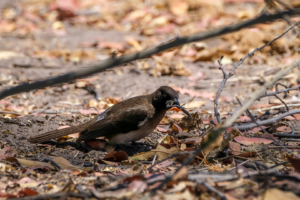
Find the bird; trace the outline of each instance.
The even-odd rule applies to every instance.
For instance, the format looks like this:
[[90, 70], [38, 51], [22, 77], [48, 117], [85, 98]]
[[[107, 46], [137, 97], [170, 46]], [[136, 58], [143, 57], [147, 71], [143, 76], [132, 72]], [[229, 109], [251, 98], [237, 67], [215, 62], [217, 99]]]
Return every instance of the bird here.
[[113, 145], [120, 144], [125, 144], [139, 140], [149, 135], [157, 126], [163, 118], [168, 110], [173, 107], [176, 107], [180, 109], [189, 116], [191, 115], [180, 105], [179, 98], [179, 94], [172, 88], [168, 86], [161, 86], [151, 94], [133, 97], [122, 101], [105, 110], [105, 111], [89, 121], [80, 125], [52, 131], [40, 134], [29, 138], [28, 141], [31, 143], [41, 143], [60, 137], [68, 135], [73, 133], [80, 132], [77, 142], [93, 140], [99, 137], [104, 137], [108, 142], [108, 143]]

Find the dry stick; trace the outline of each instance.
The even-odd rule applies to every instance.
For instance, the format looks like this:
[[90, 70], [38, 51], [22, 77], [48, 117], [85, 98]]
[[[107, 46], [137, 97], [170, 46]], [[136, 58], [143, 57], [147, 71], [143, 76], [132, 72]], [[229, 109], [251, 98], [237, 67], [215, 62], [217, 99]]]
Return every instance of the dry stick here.
[[[231, 126], [238, 118], [244, 112], [253, 104], [253, 102], [257, 100], [260, 96], [264, 94], [266, 90], [276, 83], [280, 78], [286, 75], [293, 69], [299, 66], [300, 64], [300, 59], [298, 59], [289, 67], [277, 73], [273, 79], [266, 83], [259, 89], [255, 92], [253, 94], [251, 98], [227, 121], [225, 123], [223, 127], [223, 128], [227, 128]], [[292, 113], [292, 111], [288, 112], [291, 113]]]
[[[285, 90], [278, 90], [277, 86], [276, 89], [276, 91], [272, 93], [267, 93], [259, 97], [258, 100], [260, 100], [260, 99], [265, 97], [272, 96], [282, 93], [287, 93], [292, 90], [298, 90], [300, 89], [300, 85], [297, 85], [299, 86], [283, 89]], [[277, 83], [276, 85], [281, 84], [279, 85], [284, 85], [280, 83]], [[285, 85], [284, 87], [286, 87]]]
[[[289, 150], [281, 144], [272, 136], [264, 129], [260, 126], [262, 125], [259, 125], [252, 114], [249, 110], [250, 109], [246, 109], [246, 112], [248, 116], [265, 134], [267, 134], [270, 139], [274, 141], [274, 143], [275, 143], [282, 148], [294, 156], [297, 157], [293, 152]], [[239, 99], [237, 98], [238, 101], [241, 106], [242, 106], [242, 105]]]
[[[274, 96], [275, 97], [283, 103], [287, 110], [288, 111], [289, 111], [289, 107], [287, 105], [282, 99], [277, 96], [277, 94], [283, 93], [287, 93], [292, 90], [299, 90], [300, 86], [300, 85], [299, 85], [295, 87], [289, 88], [285, 85], [281, 83], [277, 83], [275, 87], [276, 89], [276, 91], [272, 93], [267, 94], [267, 93], [258, 98], [259, 101], [262, 98], [270, 96]], [[284, 90], [280, 90], [279, 92], [278, 88], [278, 85], [280, 85], [284, 87], [286, 88]]]
[[218, 101], [221, 93], [228, 79], [233, 75], [233, 71], [237, 69], [246, 59], [252, 55], [257, 51], [259, 51], [269, 45], [283, 36], [291, 30], [296, 26], [300, 24], [300, 21], [299, 21], [290, 27], [283, 33], [269, 42], [262, 46], [253, 50], [253, 51], [249, 53], [238, 62], [235, 65], [227, 74], [226, 71], [225, 71], [221, 62], [224, 56], [220, 56], [222, 57], [218, 60], [219, 65], [220, 65], [219, 69], [221, 69], [223, 74], [223, 80], [221, 83], [215, 99], [214, 101], [214, 105], [215, 115], [219, 123], [221, 123], [220, 114], [218, 110]]
[[43, 88], [71, 81], [76, 79], [85, 77], [102, 71], [120, 65], [137, 60], [147, 58], [152, 55], [165, 51], [165, 50], [180, 46], [189, 43], [199, 41], [226, 34], [231, 33], [256, 24], [272, 21], [278, 19], [282, 19], [286, 16], [294, 16], [300, 14], [300, 7], [295, 9], [289, 10], [279, 13], [271, 15], [264, 14], [254, 19], [241, 22], [236, 24], [213, 30], [194, 34], [190, 36], [178, 38], [171, 42], [135, 53], [130, 54], [119, 57], [112, 57], [108, 59], [97, 65], [92, 66], [62, 75], [31, 83], [25, 83], [8, 89], [0, 92], [0, 100], [9, 96], [20, 93]]

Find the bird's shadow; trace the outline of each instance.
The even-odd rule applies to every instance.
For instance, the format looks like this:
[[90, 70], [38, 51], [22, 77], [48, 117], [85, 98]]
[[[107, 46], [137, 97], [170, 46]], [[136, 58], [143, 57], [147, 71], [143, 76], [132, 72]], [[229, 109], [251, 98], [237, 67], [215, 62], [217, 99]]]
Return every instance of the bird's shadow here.
[[[131, 143], [125, 144], [121, 144], [116, 146], [115, 151], [124, 151], [126, 152], [128, 156], [133, 156], [133, 155], [138, 153], [150, 151], [151, 149], [151, 145], [146, 144], [142, 143], [133, 142]], [[57, 149], [58, 148], [65, 148], [66, 146], [70, 146], [81, 152], [86, 153], [92, 151], [92, 150], [101, 151], [105, 152], [105, 149], [95, 149], [89, 146], [87, 143], [83, 142], [62, 142], [50, 141], [49, 141], [41, 143], [44, 144], [55, 145]]]

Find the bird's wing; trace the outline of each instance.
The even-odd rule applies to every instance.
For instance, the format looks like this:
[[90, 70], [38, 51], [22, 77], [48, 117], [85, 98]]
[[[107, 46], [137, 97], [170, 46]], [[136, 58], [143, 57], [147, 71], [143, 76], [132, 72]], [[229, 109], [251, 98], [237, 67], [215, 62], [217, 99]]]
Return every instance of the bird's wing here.
[[107, 139], [119, 133], [125, 133], [136, 130], [146, 122], [148, 118], [154, 116], [154, 109], [148, 109], [150, 108], [139, 104], [136, 104], [131, 106], [127, 106], [125, 101], [123, 104], [117, 104], [109, 109], [105, 112], [98, 116], [98, 118], [95, 123], [88, 127], [87, 130], [80, 135], [79, 141], [85, 141], [97, 138], [98, 137], [105, 136]]

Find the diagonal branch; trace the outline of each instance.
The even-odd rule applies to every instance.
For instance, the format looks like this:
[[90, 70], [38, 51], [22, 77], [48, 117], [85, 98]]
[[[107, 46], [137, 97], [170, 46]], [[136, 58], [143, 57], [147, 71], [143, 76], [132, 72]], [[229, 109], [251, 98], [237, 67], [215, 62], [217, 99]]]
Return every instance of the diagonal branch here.
[[293, 69], [300, 66], [300, 59], [298, 59], [292, 65], [276, 74], [274, 78], [270, 81], [266, 83], [259, 89], [255, 92], [253, 94], [251, 98], [227, 121], [226, 122], [224, 125], [225, 129], [226, 128], [230, 126], [237, 120], [239, 116], [247, 110], [258, 98], [264, 94], [266, 90], [276, 83], [279, 79], [286, 75]]
[[44, 80], [38, 81], [31, 83], [25, 83], [8, 89], [0, 92], [0, 100], [9, 96], [20, 93], [43, 88], [71, 81], [80, 78], [88, 76], [100, 72], [104, 70], [136, 60], [143, 59], [155, 54], [165, 51], [165, 50], [180, 46], [192, 42], [199, 41], [218, 36], [234, 32], [253, 25], [266, 22], [273, 21], [277, 19], [282, 19], [286, 16], [294, 16], [300, 14], [300, 7], [295, 9], [289, 10], [279, 13], [271, 15], [264, 14], [254, 19], [245, 21], [243, 22], [209, 31], [202, 32], [185, 37], [177, 38], [174, 41], [158, 46], [135, 53], [130, 54], [115, 58], [114, 56], [110, 58], [97, 65], [92, 66], [72, 72], [55, 77], [52, 77]]

